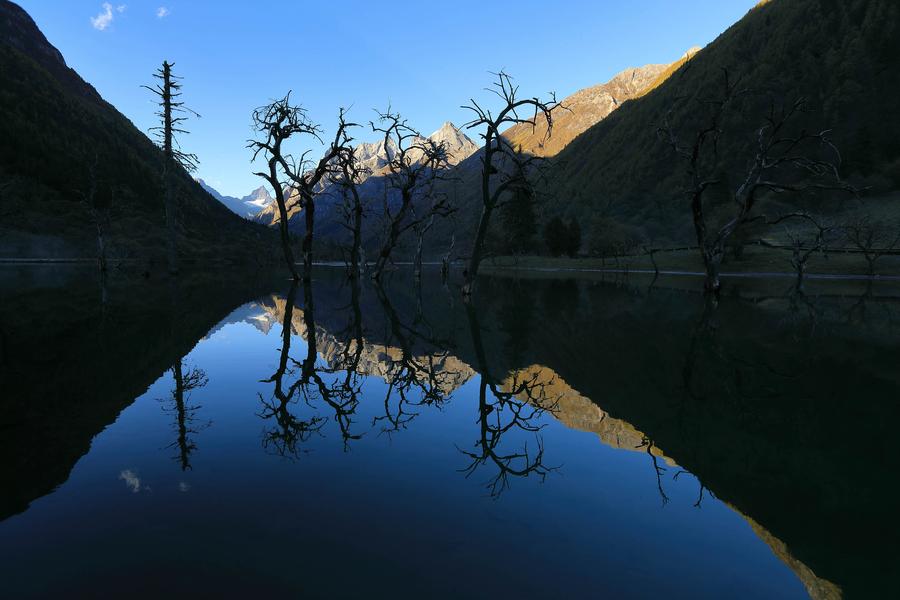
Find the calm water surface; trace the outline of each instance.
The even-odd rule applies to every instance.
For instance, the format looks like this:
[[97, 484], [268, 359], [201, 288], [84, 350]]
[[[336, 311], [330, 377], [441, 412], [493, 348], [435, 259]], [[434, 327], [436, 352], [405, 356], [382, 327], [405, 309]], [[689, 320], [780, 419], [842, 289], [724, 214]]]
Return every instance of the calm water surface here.
[[898, 570], [897, 502], [900, 329], [892, 290], [828, 288], [789, 295], [786, 282], [732, 290], [715, 307], [704, 302], [691, 281], [603, 281], [485, 279], [473, 307], [429, 276], [420, 289], [399, 272], [382, 288], [347, 283], [336, 270], [322, 269], [310, 287], [262, 276], [186, 276], [176, 283], [123, 274], [101, 289], [88, 270], [3, 269], [0, 371], [0, 578], [3, 597], [248, 596], [271, 591], [314, 596], [844, 598], [888, 596]]

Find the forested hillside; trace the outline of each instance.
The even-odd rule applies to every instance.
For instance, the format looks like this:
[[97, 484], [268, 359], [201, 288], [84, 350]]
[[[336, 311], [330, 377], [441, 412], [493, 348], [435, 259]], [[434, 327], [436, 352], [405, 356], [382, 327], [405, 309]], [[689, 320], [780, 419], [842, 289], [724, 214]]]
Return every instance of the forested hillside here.
[[[900, 4], [890, 0], [774, 0], [757, 6], [648, 95], [628, 103], [576, 139], [559, 154], [546, 208], [547, 214], [559, 214], [579, 220], [587, 230], [599, 226], [598, 234], [629, 235], [651, 240], [692, 240], [690, 209], [681, 192], [685, 178], [685, 165], [656, 134], [670, 110], [672, 126], [684, 135], [695, 135], [710, 112], [704, 100], [721, 96], [724, 71], [750, 95], [726, 123], [719, 154], [728, 158], [721, 174], [730, 187], [736, 187], [753, 158], [757, 132], [772, 101], [778, 106], [805, 97], [807, 111], [792, 123], [792, 132], [831, 130], [829, 136], [843, 156], [842, 175], [865, 190], [864, 199], [900, 188], [900, 112], [897, 107], [900, 79], [895, 60], [900, 53]], [[802, 202], [807, 209], [829, 214], [840, 205], [806, 197], [801, 199], [778, 196], [781, 204]]]
[[[0, 197], [0, 257], [93, 257], [95, 253], [95, 225], [89, 202], [84, 202], [93, 184], [96, 200], [109, 206], [108, 251], [110, 258], [155, 258], [163, 255], [165, 221], [161, 190], [162, 154], [150, 140], [65, 64], [63, 57], [45, 38], [28, 14], [15, 4], [0, 0]], [[244, 258], [268, 251], [270, 232], [233, 214], [182, 171], [178, 176], [178, 250], [183, 256], [198, 258]]]

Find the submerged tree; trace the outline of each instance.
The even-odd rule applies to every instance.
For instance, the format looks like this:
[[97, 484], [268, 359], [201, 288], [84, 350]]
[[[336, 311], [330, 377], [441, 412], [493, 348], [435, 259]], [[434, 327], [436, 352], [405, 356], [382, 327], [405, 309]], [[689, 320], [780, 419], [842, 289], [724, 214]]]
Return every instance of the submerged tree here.
[[153, 76], [162, 82], [151, 86], [141, 86], [158, 96], [160, 109], [156, 114], [161, 120], [161, 125], [150, 129], [157, 133], [158, 143], [163, 152], [164, 160], [162, 177], [164, 192], [164, 199], [167, 233], [167, 251], [169, 271], [173, 273], [178, 272], [177, 231], [175, 196], [175, 175], [179, 168], [189, 173], [194, 171], [198, 164], [197, 155], [181, 151], [176, 135], [190, 133], [180, 125], [187, 120], [186, 114], [192, 114], [199, 117], [197, 113], [186, 107], [179, 99], [181, 95], [181, 77], [175, 76], [172, 72], [173, 63], [164, 60], [162, 67]]
[[355, 149], [348, 144], [344, 144], [345, 148], [337, 157], [338, 173], [332, 176], [331, 181], [340, 188], [343, 201], [341, 207], [343, 220], [341, 224], [350, 232], [351, 241], [347, 259], [350, 278], [357, 279], [365, 268], [362, 246], [362, 226], [365, 212], [364, 203], [358, 188], [371, 172], [358, 161]]
[[[491, 218], [506, 193], [531, 186], [530, 174], [540, 157], [526, 156], [516, 150], [502, 134], [501, 130], [523, 122], [536, 129], [539, 114], [546, 121], [548, 138], [552, 133], [554, 112], [561, 106], [553, 93], [547, 101], [536, 98], [519, 98], [518, 89], [509, 75], [501, 71], [496, 76], [496, 80], [488, 90], [501, 100], [500, 109], [496, 114], [473, 99], [464, 108], [474, 112], [475, 118], [465, 125], [467, 129], [482, 128], [483, 149], [481, 154], [482, 170], [480, 181], [482, 209], [477, 230], [473, 242], [463, 288], [463, 294], [468, 297], [473, 293], [476, 279]], [[522, 116], [523, 111], [533, 111], [532, 116]]]
[[445, 195], [435, 193], [434, 182], [441, 177], [441, 172], [448, 167], [448, 154], [446, 143], [424, 138], [397, 113], [388, 108], [386, 112], [378, 112], [378, 124], [371, 123], [372, 130], [382, 134], [387, 155], [387, 186], [399, 196], [399, 206], [392, 208], [389, 196], [385, 195], [384, 211], [387, 222], [386, 231], [372, 275], [375, 280], [380, 279], [403, 233], [413, 227], [419, 234], [419, 247], [417, 255], [421, 261], [421, 241], [436, 216], [447, 216], [453, 211]]
[[[768, 109], [755, 131], [755, 141], [748, 157], [746, 170], [735, 177], [729, 177], [727, 162], [734, 161], [734, 156], [722, 156], [719, 151], [728, 124], [735, 121], [746, 122], [749, 118], [747, 105], [754, 91], [742, 88], [723, 71], [723, 92], [718, 98], [701, 100], [701, 105], [709, 112], [697, 131], [690, 134], [684, 142], [672, 123], [670, 110], [657, 133], [686, 164], [687, 185], [685, 191], [690, 203], [695, 234], [706, 272], [705, 290], [710, 293], [718, 293], [720, 286], [720, 268], [729, 240], [747, 224], [756, 221], [772, 224], [801, 215], [797, 212], [781, 215], [771, 219], [755, 211], [760, 200], [766, 194], [797, 193], [830, 190], [853, 191], [851, 187], [842, 182], [839, 171], [841, 156], [829, 138], [829, 129], [811, 133], [805, 129], [796, 130], [795, 123], [806, 110], [806, 99], [801, 99], [782, 105], [770, 100]], [[726, 215], [723, 222], [713, 224], [709, 205], [713, 195], [720, 195]], [[735, 187], [729, 184], [732, 179], [739, 182]]]
[[293, 137], [307, 136], [321, 142], [322, 128], [312, 121], [304, 108], [291, 104], [289, 92], [285, 97], [258, 108], [252, 114], [253, 127], [262, 139], [249, 140], [248, 147], [253, 151], [252, 159], [262, 156], [266, 162], [267, 171], [254, 173], [267, 181], [272, 188], [279, 213], [279, 230], [285, 260], [294, 280], [300, 280], [290, 243], [289, 220], [290, 210], [296, 207], [304, 214], [305, 232], [302, 245], [304, 265], [304, 279], [311, 278], [315, 211], [315, 199], [321, 190], [320, 184], [327, 175], [336, 169], [335, 160], [346, 149], [350, 139], [347, 132], [355, 124], [346, 122], [344, 109], [340, 109], [337, 129], [334, 137], [323, 156], [317, 162], [310, 159], [311, 150], [306, 150], [298, 157], [293, 157], [284, 145]]

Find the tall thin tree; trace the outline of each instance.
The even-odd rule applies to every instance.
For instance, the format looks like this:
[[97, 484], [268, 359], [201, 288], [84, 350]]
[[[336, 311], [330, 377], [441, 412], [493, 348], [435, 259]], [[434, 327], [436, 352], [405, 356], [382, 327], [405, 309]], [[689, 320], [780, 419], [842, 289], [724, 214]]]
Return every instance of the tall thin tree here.
[[162, 83], [142, 87], [149, 90], [159, 98], [159, 110], [156, 114], [161, 120], [161, 125], [150, 129], [157, 134], [157, 142], [163, 152], [164, 158], [162, 175], [167, 233], [167, 253], [169, 270], [172, 274], [178, 271], [177, 233], [174, 174], [180, 168], [190, 173], [197, 169], [198, 163], [197, 155], [182, 151], [176, 135], [188, 133], [180, 124], [187, 120], [187, 114], [201, 116], [185, 106], [179, 99], [181, 95], [181, 77], [175, 76], [172, 71], [174, 64], [165, 61], [153, 76]]

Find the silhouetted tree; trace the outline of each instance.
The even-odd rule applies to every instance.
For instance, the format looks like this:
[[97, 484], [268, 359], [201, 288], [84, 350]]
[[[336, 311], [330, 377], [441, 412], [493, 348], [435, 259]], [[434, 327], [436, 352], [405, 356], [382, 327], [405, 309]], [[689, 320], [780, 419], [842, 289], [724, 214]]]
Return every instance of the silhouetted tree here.
[[837, 228], [822, 221], [808, 214], [802, 217], [812, 229], [805, 233], [801, 230], [786, 227], [786, 234], [791, 244], [791, 264], [796, 273], [795, 292], [802, 292], [807, 263], [811, 257], [817, 253], [826, 253], [830, 243], [834, 241]]
[[[516, 150], [502, 134], [503, 129], [521, 123], [529, 124], [534, 130], [538, 115], [543, 115], [547, 125], [547, 138], [551, 135], [553, 127], [553, 113], [560, 106], [553, 93], [547, 101], [536, 98], [518, 98], [518, 86], [514, 85], [510, 76], [502, 71], [496, 74], [496, 80], [488, 90], [501, 100], [500, 109], [495, 115], [489, 108], [484, 108], [472, 98], [463, 108], [473, 111], [475, 118], [464, 126], [468, 129], [484, 128], [480, 135], [483, 141], [481, 156], [482, 167], [481, 180], [481, 193], [482, 209], [471, 252], [462, 292], [465, 297], [472, 296], [491, 218], [506, 193], [518, 188], [530, 186], [529, 176], [532, 168], [540, 159], [535, 156], [526, 156]], [[520, 116], [520, 112], [534, 110], [531, 117]]]
[[[739, 81], [732, 81], [726, 69], [723, 73], [723, 92], [718, 98], [700, 100], [700, 105], [710, 112], [702, 126], [684, 143], [671, 124], [671, 110], [657, 133], [687, 165], [686, 172], [688, 182], [685, 191], [690, 203], [695, 233], [706, 271], [705, 290], [717, 294], [720, 288], [720, 268], [727, 244], [733, 235], [748, 223], [761, 220], [770, 225], [798, 215], [790, 213], [771, 219], [754, 212], [759, 200], [765, 193], [806, 192], [818, 190], [853, 190], [840, 179], [839, 169], [842, 158], [828, 138], [829, 130], [811, 133], [802, 128], [797, 134], [792, 132], [794, 122], [805, 111], [806, 101], [802, 98], [779, 107], [773, 99], [756, 132], [756, 142], [749, 157], [747, 171], [732, 179], [739, 182], [735, 188], [729, 185], [730, 176], [724, 162], [735, 158], [720, 156], [719, 149], [726, 134], [725, 125], [733, 120], [746, 121], [751, 117], [740, 112], [748, 110], [741, 101], [755, 92], [739, 87]], [[721, 206], [730, 207], [723, 223], [713, 224], [708, 213], [706, 197], [715, 194], [725, 196]]]
[[435, 193], [434, 184], [448, 164], [447, 144], [424, 138], [403, 119], [399, 113], [393, 113], [389, 107], [385, 112], [378, 112], [378, 124], [370, 123], [373, 131], [383, 134], [385, 150], [387, 154], [387, 185], [399, 195], [399, 206], [392, 210], [390, 199], [386, 193], [384, 207], [387, 224], [385, 236], [372, 275], [375, 280], [380, 279], [402, 234], [410, 228], [418, 230], [420, 243], [436, 216], [446, 216], [453, 212], [444, 194]]
[[867, 275], [876, 276], [875, 267], [876, 262], [885, 255], [893, 252], [900, 241], [900, 234], [893, 225], [880, 221], [873, 221], [867, 214], [844, 226], [845, 235], [850, 244], [862, 254], [867, 263]]
[[347, 131], [356, 124], [346, 122], [344, 109], [340, 109], [336, 134], [324, 155], [316, 163], [308, 158], [312, 150], [306, 150], [297, 159], [291, 155], [285, 145], [292, 137], [309, 136], [321, 142], [321, 127], [311, 121], [305, 109], [290, 103], [290, 91], [285, 97], [254, 110], [252, 118], [254, 128], [264, 139], [249, 140], [248, 146], [253, 152], [253, 160], [262, 155], [267, 165], [267, 171], [254, 174], [266, 180], [273, 189], [279, 212], [279, 229], [285, 260], [294, 280], [299, 279], [291, 248], [288, 224], [290, 209], [297, 207], [303, 212], [306, 229], [302, 247], [304, 258], [304, 278], [309, 279], [312, 271], [315, 209], [315, 197], [321, 190], [320, 184], [327, 175], [338, 169], [335, 159], [346, 150], [350, 140]]
[[89, 210], [96, 229], [98, 267], [102, 279], [107, 271], [107, 264], [105, 231], [109, 224], [112, 201], [112, 189], [106, 185], [102, 187], [97, 175], [97, 164], [98, 160], [95, 153], [93, 161], [88, 164], [86, 190], [76, 190]]
[[198, 162], [197, 155], [181, 151], [175, 134], [189, 133], [179, 125], [188, 119], [184, 115], [189, 113], [199, 117], [197, 113], [185, 107], [183, 102], [179, 101], [181, 94], [181, 78], [172, 74], [174, 64], [164, 60], [162, 67], [153, 76], [162, 82], [152, 86], [142, 86], [158, 96], [160, 109], [156, 114], [161, 120], [161, 125], [150, 129], [158, 134], [158, 143], [164, 154], [163, 178], [164, 198], [167, 233], [167, 247], [169, 271], [173, 273], [178, 272], [177, 227], [175, 209], [175, 173], [179, 167], [190, 173], [196, 169]]
[[341, 191], [343, 202], [341, 207], [343, 219], [342, 225], [351, 232], [351, 241], [348, 260], [349, 276], [356, 279], [366, 267], [362, 258], [362, 226], [364, 214], [364, 205], [357, 186], [370, 174], [370, 170], [362, 166], [356, 157], [355, 148], [345, 142], [344, 149], [337, 157], [339, 173], [332, 177], [332, 182], [338, 185]]

